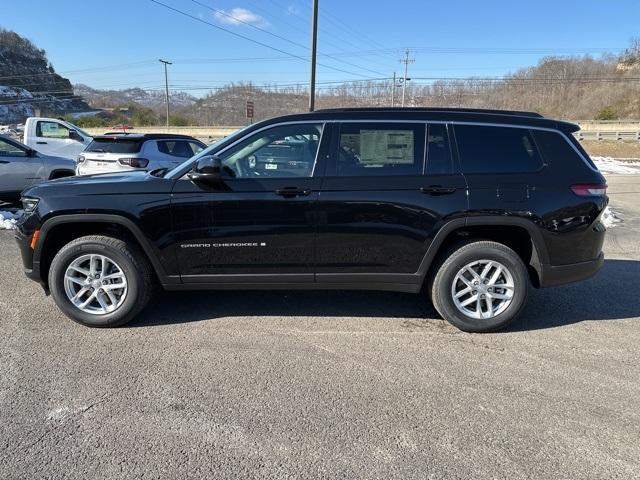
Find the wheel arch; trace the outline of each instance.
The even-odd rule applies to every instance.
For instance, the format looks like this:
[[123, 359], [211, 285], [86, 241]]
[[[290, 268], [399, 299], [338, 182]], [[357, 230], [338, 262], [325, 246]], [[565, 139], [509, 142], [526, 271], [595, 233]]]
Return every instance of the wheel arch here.
[[[34, 251], [33, 267], [38, 270], [40, 278], [46, 288], [48, 288], [48, 272], [52, 259], [62, 246], [74, 239], [85, 235], [102, 234], [135, 242], [149, 260], [158, 279], [161, 283], [165, 283], [167, 278], [166, 272], [153, 247], [143, 233], [133, 221], [117, 215], [101, 214], [76, 214], [72, 215], [61, 215], [49, 219], [42, 225], [38, 238], [38, 242]], [[67, 227], [73, 226], [72, 231]]]
[[75, 171], [71, 169], [66, 169], [62, 168], [60, 169], [56, 169], [52, 170], [49, 174], [48, 179], [49, 180], [68, 177], [75, 176]]
[[478, 216], [452, 220], [445, 224], [438, 232], [432, 241], [420, 265], [419, 272], [426, 280], [431, 273], [432, 268], [438, 264], [437, 260], [457, 244], [473, 239], [497, 241], [513, 249], [520, 257], [528, 268], [530, 278], [534, 286], [539, 287], [542, 271], [542, 263], [548, 263], [548, 252], [541, 233], [538, 228], [531, 220], [519, 217]]

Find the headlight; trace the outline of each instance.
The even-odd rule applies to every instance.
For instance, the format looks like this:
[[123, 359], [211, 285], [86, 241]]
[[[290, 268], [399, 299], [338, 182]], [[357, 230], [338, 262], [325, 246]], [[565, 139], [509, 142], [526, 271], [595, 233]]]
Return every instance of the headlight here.
[[39, 202], [39, 199], [33, 198], [28, 198], [23, 197], [21, 200], [23, 207], [24, 211], [27, 213], [33, 212], [36, 209]]

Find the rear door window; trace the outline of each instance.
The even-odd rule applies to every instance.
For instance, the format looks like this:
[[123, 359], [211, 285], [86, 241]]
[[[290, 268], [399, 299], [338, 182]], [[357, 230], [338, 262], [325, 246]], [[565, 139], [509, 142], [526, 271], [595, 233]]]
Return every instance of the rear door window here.
[[427, 148], [426, 173], [429, 175], [445, 175], [453, 172], [452, 158], [451, 153], [448, 133], [446, 124], [431, 124], [428, 126], [427, 141]]
[[143, 143], [141, 139], [123, 138], [113, 137], [115, 138], [95, 138], [87, 147], [86, 152], [105, 153], [130, 154], [139, 152]]
[[529, 129], [514, 127], [502, 127], [478, 125], [455, 125], [455, 134], [462, 167], [464, 173], [516, 173], [535, 172], [543, 168], [543, 163], [533, 138]]
[[425, 124], [371, 123], [343, 123], [340, 128], [338, 151], [336, 157], [336, 172], [338, 176], [376, 176], [399, 175], [418, 175], [422, 173], [424, 158], [424, 142]]

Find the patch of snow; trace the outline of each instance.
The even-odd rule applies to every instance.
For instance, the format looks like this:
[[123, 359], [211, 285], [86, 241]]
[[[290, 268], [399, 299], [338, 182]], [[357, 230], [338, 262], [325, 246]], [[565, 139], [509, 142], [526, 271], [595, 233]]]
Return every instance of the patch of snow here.
[[626, 175], [631, 174], [640, 174], [640, 162], [626, 161], [609, 157], [592, 156], [591, 158], [596, 166], [602, 173], [617, 174], [622, 174]]
[[14, 212], [8, 211], [0, 211], [0, 230], [5, 229], [15, 229], [17, 221], [21, 218], [23, 214], [23, 210], [18, 210]]
[[622, 222], [620, 217], [617, 212], [616, 212], [609, 207], [606, 207], [604, 211], [602, 212], [601, 217], [601, 221], [607, 229], [615, 227], [618, 223]]

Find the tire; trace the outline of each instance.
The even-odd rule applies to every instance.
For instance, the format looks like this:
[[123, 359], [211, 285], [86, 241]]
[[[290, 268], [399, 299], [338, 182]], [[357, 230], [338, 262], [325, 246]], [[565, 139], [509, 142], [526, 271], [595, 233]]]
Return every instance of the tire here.
[[[526, 303], [530, 283], [527, 269], [518, 255], [511, 249], [500, 243], [489, 241], [472, 241], [465, 244], [456, 246], [445, 255], [436, 267], [434, 276], [428, 288], [434, 307], [443, 318], [461, 330], [468, 332], [491, 332], [504, 328], [518, 318]], [[489, 269], [484, 277], [480, 276], [486, 268]], [[498, 278], [492, 283], [494, 273]], [[512, 282], [513, 288], [509, 288]]]
[[[135, 317], [146, 305], [151, 297], [153, 274], [148, 259], [135, 245], [116, 238], [97, 235], [81, 237], [67, 244], [57, 253], [52, 262], [48, 278], [51, 294], [58, 307], [70, 318], [76, 322], [89, 327], [112, 327], [124, 325]], [[89, 289], [76, 300], [80, 304], [96, 292], [95, 299], [83, 310], [72, 301], [73, 289], [77, 289], [77, 293], [84, 288]], [[78, 273], [72, 266], [76, 266], [78, 271], [87, 272], [95, 260], [96, 275], [88, 277], [105, 284], [81, 284], [85, 277], [85, 273]], [[103, 280], [99, 280], [102, 271], [99, 265], [107, 265]], [[67, 278], [77, 274], [73, 281]], [[107, 259], [105, 263], [101, 263], [102, 257]], [[115, 288], [122, 284], [127, 288]]]

